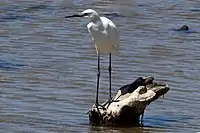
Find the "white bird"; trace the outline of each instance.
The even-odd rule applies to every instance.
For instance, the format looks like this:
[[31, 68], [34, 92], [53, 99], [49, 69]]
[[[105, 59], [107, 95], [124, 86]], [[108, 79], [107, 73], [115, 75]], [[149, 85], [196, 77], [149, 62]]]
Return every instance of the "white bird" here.
[[95, 45], [96, 50], [97, 54], [98, 62], [97, 83], [96, 103], [96, 105], [99, 105], [98, 100], [99, 83], [100, 75], [100, 54], [109, 54], [109, 102], [113, 101], [112, 100], [111, 93], [111, 54], [113, 54], [118, 53], [119, 49], [119, 38], [118, 31], [115, 24], [112, 21], [105, 17], [100, 17], [98, 13], [95, 11], [91, 9], [88, 9], [79, 14], [76, 14], [71, 16], [67, 16], [64, 18], [79, 17], [86, 17], [90, 18], [90, 21], [88, 25], [87, 26], [89, 33], [91, 34], [92, 40]]

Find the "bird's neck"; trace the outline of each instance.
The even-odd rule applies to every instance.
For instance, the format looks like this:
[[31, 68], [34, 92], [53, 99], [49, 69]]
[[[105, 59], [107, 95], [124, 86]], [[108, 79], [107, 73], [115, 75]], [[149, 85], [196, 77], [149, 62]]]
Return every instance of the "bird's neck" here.
[[94, 23], [97, 23], [101, 22], [100, 16], [97, 15], [97, 16], [92, 17], [90, 21]]
[[94, 23], [94, 27], [98, 29], [99, 30], [103, 30], [103, 25], [100, 17], [96, 17], [92, 19], [91, 20], [90, 22]]

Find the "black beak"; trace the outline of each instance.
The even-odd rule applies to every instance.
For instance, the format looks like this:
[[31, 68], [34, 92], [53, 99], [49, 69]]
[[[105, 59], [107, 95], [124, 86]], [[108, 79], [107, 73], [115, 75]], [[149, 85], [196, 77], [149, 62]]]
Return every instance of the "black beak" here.
[[84, 17], [86, 15], [82, 14], [76, 14], [69, 16], [65, 16], [65, 18], [69, 18], [80, 17]]

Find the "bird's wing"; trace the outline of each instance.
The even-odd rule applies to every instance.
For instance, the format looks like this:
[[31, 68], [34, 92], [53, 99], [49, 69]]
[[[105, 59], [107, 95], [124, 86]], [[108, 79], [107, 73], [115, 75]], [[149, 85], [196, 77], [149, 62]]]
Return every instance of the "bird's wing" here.
[[118, 52], [119, 50], [119, 36], [118, 31], [115, 25], [112, 21], [109, 21], [107, 29], [109, 37], [111, 43], [113, 48]]
[[90, 34], [93, 42], [94, 44], [94, 38], [93, 37], [90, 29], [92, 28], [93, 24], [94, 23], [90, 23], [87, 25], [88, 31]]
[[91, 35], [91, 31], [90, 30], [93, 25], [92, 23], [89, 23], [87, 26], [88, 31]]
[[105, 17], [101, 17], [102, 22], [105, 27], [106, 32], [107, 32], [109, 38], [108, 38], [110, 42], [110, 43], [117, 53], [119, 50], [119, 36], [118, 31], [115, 24], [110, 20], [109, 19]]

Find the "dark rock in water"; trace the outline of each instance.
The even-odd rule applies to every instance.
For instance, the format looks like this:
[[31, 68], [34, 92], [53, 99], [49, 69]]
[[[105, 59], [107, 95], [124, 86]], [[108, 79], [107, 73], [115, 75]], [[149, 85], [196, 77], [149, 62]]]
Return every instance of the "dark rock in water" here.
[[189, 29], [190, 28], [186, 25], [183, 25], [183, 26], [177, 29], [172, 29], [175, 31], [188, 31]]
[[188, 31], [189, 29], [190, 28], [186, 25], [183, 25], [180, 29], [180, 31]]
[[179, 28], [174, 28], [171, 30], [176, 31], [177, 31], [185, 33], [197, 33], [199, 32], [190, 30], [189, 26], [185, 25], [184, 25]]

